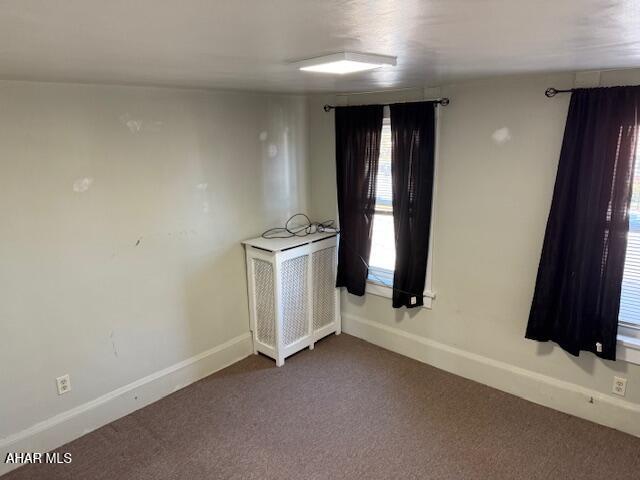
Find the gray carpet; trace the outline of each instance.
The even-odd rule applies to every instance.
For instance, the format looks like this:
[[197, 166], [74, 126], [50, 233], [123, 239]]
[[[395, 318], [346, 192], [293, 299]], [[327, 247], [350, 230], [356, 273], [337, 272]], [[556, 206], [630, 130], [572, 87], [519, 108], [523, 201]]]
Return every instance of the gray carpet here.
[[29, 465], [3, 476], [1, 480], [72, 479], [398, 479], [640, 479], [640, 439], [548, 409], [412, 360], [343, 334], [320, 341], [314, 351], [304, 351], [288, 359], [284, 367], [277, 369], [272, 360], [255, 355], [60, 448], [73, 454], [72, 465]]

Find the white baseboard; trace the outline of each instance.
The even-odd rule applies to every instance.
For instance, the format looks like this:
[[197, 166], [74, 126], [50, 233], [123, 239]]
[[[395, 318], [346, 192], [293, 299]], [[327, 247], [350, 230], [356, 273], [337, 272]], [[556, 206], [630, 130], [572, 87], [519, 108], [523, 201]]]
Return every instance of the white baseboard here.
[[343, 331], [347, 333], [384, 348], [452, 373], [512, 394], [535, 403], [640, 437], [640, 405], [545, 375], [534, 372], [447, 345], [350, 314], [342, 313]]
[[213, 348], [115, 390], [0, 440], [0, 475], [21, 466], [14, 464], [4, 464], [7, 452], [46, 452], [59, 447], [87, 433], [129, 414], [238, 361], [252, 354], [251, 333], [245, 333]]

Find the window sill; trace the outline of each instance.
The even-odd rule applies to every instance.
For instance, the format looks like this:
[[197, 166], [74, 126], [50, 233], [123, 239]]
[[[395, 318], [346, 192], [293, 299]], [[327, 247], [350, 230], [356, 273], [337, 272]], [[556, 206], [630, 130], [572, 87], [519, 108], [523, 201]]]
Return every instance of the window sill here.
[[633, 337], [625, 335], [618, 335], [617, 340], [617, 355], [616, 353], [617, 360], [620, 360], [636, 364], [640, 364], [640, 338]]
[[[382, 297], [392, 299], [392, 288], [382, 284], [368, 280], [366, 287], [366, 293]], [[435, 293], [430, 291], [425, 291], [425, 295], [424, 302], [422, 308], [431, 309], [432, 307], [432, 302], [435, 298]]]

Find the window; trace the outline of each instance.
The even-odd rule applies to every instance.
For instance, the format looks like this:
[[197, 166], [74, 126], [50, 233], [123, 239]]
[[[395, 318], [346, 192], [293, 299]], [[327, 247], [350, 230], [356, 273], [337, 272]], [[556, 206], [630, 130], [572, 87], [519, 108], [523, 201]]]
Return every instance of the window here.
[[[385, 107], [385, 116], [382, 129], [380, 153], [376, 183], [376, 199], [368, 277], [367, 293], [391, 298], [395, 263], [395, 239], [393, 218], [391, 170], [391, 128], [388, 107]], [[430, 229], [431, 233], [424, 296], [424, 308], [430, 308], [435, 295], [431, 290], [432, 236], [433, 229]], [[436, 162], [434, 174], [434, 184], [436, 183], [437, 173], [437, 141], [436, 144]], [[435, 197], [432, 209], [435, 212]]]
[[637, 155], [634, 170], [631, 201], [628, 240], [622, 286], [619, 319], [620, 325], [625, 334], [636, 334], [633, 336], [640, 336], [640, 159]]
[[391, 176], [391, 131], [389, 118], [385, 117], [383, 123], [376, 186], [376, 199], [371, 250], [369, 265], [369, 281], [389, 287], [393, 286], [393, 275], [395, 264], [395, 246], [393, 220]]

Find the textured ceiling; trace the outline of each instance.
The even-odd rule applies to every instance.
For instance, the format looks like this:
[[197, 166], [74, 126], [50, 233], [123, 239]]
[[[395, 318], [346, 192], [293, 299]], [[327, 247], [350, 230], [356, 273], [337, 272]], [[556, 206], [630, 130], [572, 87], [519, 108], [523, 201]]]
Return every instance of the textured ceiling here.
[[[350, 92], [433, 85], [459, 79], [515, 73], [640, 67], [640, 1], [564, 0], [409, 0], [401, 1], [329, 0], [0, 0], [0, 78], [229, 88], [289, 92], [317, 91]], [[300, 72], [288, 64], [293, 61], [343, 50], [398, 56], [397, 67], [339, 77]]]

